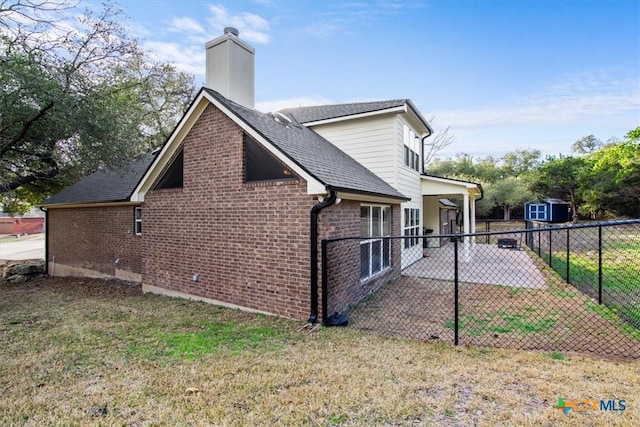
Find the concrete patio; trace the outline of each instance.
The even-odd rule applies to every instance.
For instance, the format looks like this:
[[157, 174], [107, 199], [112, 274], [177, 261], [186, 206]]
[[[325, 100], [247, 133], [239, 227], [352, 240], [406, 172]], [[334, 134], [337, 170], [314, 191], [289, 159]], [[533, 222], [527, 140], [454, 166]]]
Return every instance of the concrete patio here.
[[[459, 257], [458, 277], [460, 282], [496, 285], [514, 287], [543, 289], [547, 287], [546, 281], [531, 259], [524, 250], [504, 248], [499, 248], [495, 245], [483, 244], [470, 244], [465, 250], [465, 243], [458, 243]], [[450, 243], [440, 248], [430, 248], [424, 249], [424, 258], [420, 260], [403, 270], [402, 276], [449, 280], [454, 281], [454, 244]]]

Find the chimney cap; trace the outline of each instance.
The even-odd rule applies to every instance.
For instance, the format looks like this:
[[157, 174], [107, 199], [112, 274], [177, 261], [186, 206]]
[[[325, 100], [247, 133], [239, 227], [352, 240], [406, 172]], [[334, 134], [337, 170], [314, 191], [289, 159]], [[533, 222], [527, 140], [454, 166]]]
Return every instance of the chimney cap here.
[[225, 27], [223, 32], [225, 33], [223, 34], [231, 34], [237, 36], [235, 37], [239, 36], [239, 30], [233, 27]]

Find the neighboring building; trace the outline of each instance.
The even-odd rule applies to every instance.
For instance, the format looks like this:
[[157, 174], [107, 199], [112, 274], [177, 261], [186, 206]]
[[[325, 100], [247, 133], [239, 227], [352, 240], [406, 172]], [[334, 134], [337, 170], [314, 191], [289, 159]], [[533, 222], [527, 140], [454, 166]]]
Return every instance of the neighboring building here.
[[18, 236], [32, 234], [42, 233], [44, 230], [44, 212], [34, 209], [24, 215], [15, 217], [9, 215], [0, 209], [0, 235], [14, 235]]
[[[165, 145], [158, 152], [135, 159], [123, 172], [99, 171], [43, 202], [48, 214], [47, 255], [50, 275], [81, 275], [122, 278], [142, 282], [144, 291], [191, 298], [299, 319], [317, 320], [319, 311], [318, 284], [319, 278], [318, 239], [365, 236], [356, 249], [342, 253], [338, 284], [358, 291], [340, 294], [325, 311], [340, 311], [400, 274], [400, 269], [423, 256], [418, 240], [407, 246], [383, 236], [421, 234], [425, 199], [436, 195], [424, 188], [436, 178], [422, 175], [422, 140], [432, 132], [428, 124], [409, 100], [346, 104], [326, 113], [328, 107], [304, 108], [266, 114], [253, 109], [253, 48], [239, 39], [236, 29], [225, 29], [225, 34], [207, 44], [207, 86], [201, 90]], [[474, 184], [445, 180], [446, 194], [464, 195], [466, 216], [472, 212], [473, 200], [482, 190]]]
[[560, 199], [548, 198], [549, 199], [529, 201], [525, 203], [525, 220], [530, 221], [534, 221], [554, 223], [562, 223], [570, 221], [570, 204]]

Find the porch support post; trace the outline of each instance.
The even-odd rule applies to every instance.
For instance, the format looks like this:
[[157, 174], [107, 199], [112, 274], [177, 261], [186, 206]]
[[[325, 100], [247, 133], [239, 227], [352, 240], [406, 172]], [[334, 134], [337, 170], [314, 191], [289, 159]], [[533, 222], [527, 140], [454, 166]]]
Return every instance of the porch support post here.
[[[476, 217], [475, 196], [474, 198], [470, 200], [470, 216], [471, 230], [471, 234], [476, 233]], [[471, 243], [474, 247], [476, 243], [476, 238], [475, 236], [471, 238]]]
[[[470, 202], [469, 193], [465, 192], [463, 196], [463, 207], [464, 205], [463, 216], [464, 228], [463, 230], [465, 235], [470, 233], [471, 228], [470, 209]], [[471, 240], [469, 236], [465, 236], [463, 246], [463, 256], [462, 258], [465, 263], [471, 260]]]

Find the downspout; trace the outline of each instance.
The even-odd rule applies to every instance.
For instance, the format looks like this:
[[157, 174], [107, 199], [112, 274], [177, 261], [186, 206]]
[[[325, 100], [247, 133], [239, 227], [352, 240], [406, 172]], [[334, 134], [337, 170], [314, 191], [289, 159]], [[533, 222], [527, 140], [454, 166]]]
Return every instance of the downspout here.
[[424, 148], [425, 144], [425, 140], [431, 136], [433, 132], [431, 130], [430, 133], [422, 138], [421, 141], [421, 164], [422, 162], [421, 169], [421, 174], [425, 174], [425, 163], [424, 152], [425, 152]]
[[41, 207], [40, 206], [40, 210], [45, 213], [45, 226], [44, 224], [45, 232], [45, 256], [44, 271], [45, 275], [49, 275], [48, 261], [49, 245], [49, 221], [48, 212], [45, 208]]
[[312, 207], [310, 215], [310, 230], [311, 234], [310, 239], [310, 253], [311, 263], [310, 267], [311, 272], [310, 276], [311, 309], [308, 323], [315, 324], [318, 320], [318, 215], [321, 210], [336, 203], [337, 197], [335, 190], [331, 190], [328, 198], [320, 202]]

